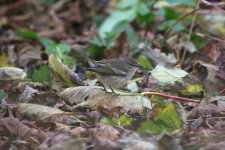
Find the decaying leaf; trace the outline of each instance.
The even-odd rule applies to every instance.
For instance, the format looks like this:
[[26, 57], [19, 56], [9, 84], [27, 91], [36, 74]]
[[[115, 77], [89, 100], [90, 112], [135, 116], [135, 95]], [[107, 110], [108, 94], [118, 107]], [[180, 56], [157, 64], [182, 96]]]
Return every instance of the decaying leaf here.
[[89, 97], [93, 97], [98, 93], [102, 91], [100, 88], [101, 87], [97, 87], [93, 86], [94, 87], [86, 86], [81, 86], [83, 87], [79, 86], [81, 87], [76, 87], [68, 88], [64, 89], [60, 94], [61, 97], [65, 99], [65, 100], [71, 104], [76, 104], [86, 101]]
[[174, 137], [168, 133], [162, 133], [159, 137], [159, 149], [163, 149], [174, 150], [183, 150], [183, 149], [182, 147]]
[[180, 69], [176, 68], [167, 68], [159, 64], [159, 65], [156, 66], [151, 72], [152, 76], [162, 84], [164, 85], [167, 84], [172, 84], [176, 82], [182, 82], [182, 78], [186, 76], [187, 74], [188, 76], [188, 73]]
[[34, 98], [34, 94], [39, 92], [37, 91], [39, 90], [34, 89], [31, 87], [27, 85], [23, 86], [25, 85], [20, 85], [15, 88], [14, 89], [11, 93], [10, 91], [10, 95], [9, 93], [6, 98], [7, 103], [22, 103], [20, 102], [25, 103], [29, 102]]
[[114, 128], [112, 126], [104, 125], [100, 125], [100, 126], [96, 128], [91, 130], [92, 134], [93, 137], [95, 138], [94, 143], [96, 149], [104, 149], [102, 148], [111, 149], [118, 149], [119, 147], [120, 146], [115, 143], [115, 141], [120, 138], [119, 137], [120, 133]]
[[119, 145], [123, 148], [121, 149], [137, 150], [155, 150], [159, 149], [157, 145], [157, 142], [152, 138], [144, 139], [137, 134], [137, 133], [134, 132], [128, 135], [126, 134], [121, 137], [118, 141]]
[[131, 112], [142, 113], [142, 112], [145, 107], [149, 109], [152, 109], [151, 104], [149, 100], [145, 97], [144, 96], [135, 94], [122, 92], [118, 91], [115, 91], [120, 95], [116, 95], [111, 93], [107, 93], [102, 90], [101, 87], [95, 87], [97, 86], [92, 87], [88, 86], [79, 86], [81, 87], [76, 87], [67, 89], [63, 92], [61, 94], [65, 99], [71, 103], [80, 103], [73, 107], [75, 109], [82, 107], [88, 107], [92, 109], [96, 109], [100, 107], [108, 110], [112, 110], [116, 108], [121, 108], [122, 113], [123, 112]]
[[0, 54], [0, 63], [1, 61], [0, 67], [7, 66], [14, 66], [11, 64], [9, 64], [9, 57], [4, 53], [2, 54]]
[[154, 66], [158, 64], [165, 65], [173, 65], [177, 63], [177, 60], [174, 54], [171, 53], [167, 55], [164, 53], [163, 53], [158, 49], [152, 49], [145, 44], [144, 43], [140, 43], [138, 47], [143, 50], [143, 55], [150, 59], [152, 61], [152, 65], [154, 65]]
[[[47, 134], [39, 129], [29, 126], [26, 125], [18, 119], [13, 117], [8, 117], [4, 118], [1, 118], [0, 120], [1, 136], [4, 135], [3, 132], [1, 131], [5, 131], [4, 133], [7, 132], [7, 135], [4, 136], [12, 135], [10, 136], [15, 135], [15, 138], [16, 136], [18, 140], [23, 140], [24, 142], [25, 143], [29, 143], [28, 145], [26, 144], [24, 144], [24, 146], [26, 145], [27, 148], [23, 147], [26, 149], [34, 149], [39, 145], [46, 139], [47, 139]], [[14, 139], [11, 140], [15, 141]]]
[[18, 46], [19, 55], [18, 53], [19, 58], [18, 56], [18, 61], [21, 66], [26, 67], [29, 65], [31, 65], [31, 64], [41, 60], [41, 51], [37, 48], [28, 43], [23, 43], [19, 45]]
[[53, 54], [52, 53], [49, 57], [49, 62], [50, 68], [54, 76], [58, 77], [62, 82], [68, 86], [83, 85], [85, 85], [83, 81], [80, 79], [78, 75], [71, 70], [64, 64], [63, 65], [62, 61]]
[[27, 75], [25, 71], [24, 73], [24, 70], [19, 68], [13, 67], [0, 67], [0, 82], [5, 81], [9, 81], [24, 79]]
[[193, 119], [198, 118], [204, 116], [212, 116], [219, 115], [223, 114], [218, 106], [217, 106], [213, 104], [207, 104], [205, 105], [199, 105], [193, 109], [189, 112], [187, 114], [188, 119]]
[[119, 137], [120, 133], [114, 128], [112, 126], [106, 125], [102, 125], [98, 126], [98, 127], [91, 130], [92, 132], [92, 136], [96, 136], [112, 140], [113, 141], [117, 141], [115, 140], [119, 139]]
[[219, 37], [223, 39], [225, 38], [225, 30], [224, 26], [225, 20], [223, 12], [215, 10], [216, 11], [210, 11], [203, 13], [205, 14], [198, 15], [198, 19], [201, 26], [203, 30], [207, 33], [211, 34], [211, 35]]
[[36, 119], [34, 120], [44, 121], [45, 120], [61, 123], [67, 123], [68, 119], [68, 117], [66, 116], [68, 113], [63, 111], [59, 109], [46, 106], [36, 104], [26, 103], [21, 103], [19, 104], [18, 105], [18, 109], [19, 113], [27, 115], [32, 116]]
[[52, 137], [45, 140], [39, 147], [39, 149], [43, 150], [47, 149], [56, 150], [80, 150], [85, 148], [85, 143], [84, 143], [80, 140], [74, 137], [69, 136], [64, 134], [56, 134], [56, 135]]

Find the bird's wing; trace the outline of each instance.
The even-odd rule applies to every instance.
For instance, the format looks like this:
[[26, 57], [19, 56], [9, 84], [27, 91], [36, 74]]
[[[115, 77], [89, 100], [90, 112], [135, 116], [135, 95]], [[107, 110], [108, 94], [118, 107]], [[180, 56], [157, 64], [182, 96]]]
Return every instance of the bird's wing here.
[[87, 68], [88, 70], [104, 75], [108, 75], [121, 76], [125, 76], [126, 74], [127, 73], [123, 71], [111, 66], [107, 61], [97, 61], [99, 62], [95, 63], [95, 65], [89, 68]]

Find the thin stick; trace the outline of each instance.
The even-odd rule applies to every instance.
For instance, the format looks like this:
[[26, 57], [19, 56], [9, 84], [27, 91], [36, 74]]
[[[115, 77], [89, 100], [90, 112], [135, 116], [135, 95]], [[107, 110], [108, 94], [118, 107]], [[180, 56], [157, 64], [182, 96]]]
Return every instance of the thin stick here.
[[168, 34], [172, 29], [173, 27], [177, 25], [180, 21], [184, 20], [185, 18], [199, 10], [200, 9], [195, 9], [190, 12], [186, 14], [185, 14], [180, 18], [171, 26], [169, 28], [165, 33], [165, 35], [169, 35]]
[[[195, 21], [196, 21], [197, 14], [195, 11], [194, 15], [191, 25], [191, 27], [189, 31], [187, 42], [190, 42], [192, 33], [193, 31]], [[180, 64], [181, 67], [182, 65], [187, 52], [187, 48], [185, 46], [184, 52], [181, 59]], [[197, 4], [196, 9], [198, 9], [200, 4], [200, 0], [198, 0]]]
[[149, 96], [154, 95], [155, 95], [164, 97], [174, 99], [180, 101], [192, 102], [196, 103], [200, 103], [200, 101], [198, 100], [187, 98], [177, 96], [169, 95], [161, 93], [155, 92], [144, 92], [141, 94], [146, 95], [151, 95]]

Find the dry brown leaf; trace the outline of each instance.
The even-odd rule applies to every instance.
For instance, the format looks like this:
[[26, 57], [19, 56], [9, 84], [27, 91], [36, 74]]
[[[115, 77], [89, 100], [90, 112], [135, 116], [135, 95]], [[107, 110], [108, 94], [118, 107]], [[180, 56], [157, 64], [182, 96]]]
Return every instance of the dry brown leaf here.
[[33, 116], [35, 120], [40, 121], [46, 121], [46, 120], [50, 122], [64, 123], [68, 123], [68, 117], [67, 115], [72, 113], [65, 112], [59, 109], [46, 106], [36, 104], [26, 103], [21, 103], [19, 104], [18, 105], [18, 109], [19, 113], [26, 115]]
[[139, 94], [140, 95], [134, 94], [117, 91], [115, 92], [120, 94], [116, 95], [111, 93], [107, 93], [102, 90], [101, 87], [95, 86], [92, 87], [88, 86], [79, 86], [81, 87], [76, 87], [67, 89], [63, 92], [61, 94], [65, 99], [71, 103], [80, 103], [73, 107], [74, 110], [81, 107], [88, 107], [95, 110], [100, 107], [108, 110], [111, 111], [115, 110], [117, 108], [121, 108], [120, 110], [123, 112], [137, 113], [141, 114], [144, 108], [152, 109], [149, 99]]
[[23, 124], [22, 122], [15, 118], [11, 117], [6, 117], [8, 118], [1, 118], [0, 121], [1, 128], [8, 131], [8, 135], [6, 135], [4, 136], [16, 135], [19, 140], [21, 140], [25, 141], [29, 143], [29, 145], [26, 145], [28, 149], [34, 149], [38, 146], [47, 138], [47, 134], [36, 128], [32, 128], [28, 126]]
[[148, 140], [144, 140], [140, 135], [134, 132], [133, 133], [125, 134], [118, 140], [119, 145], [121, 145], [122, 149], [137, 150], [155, 150], [159, 149], [156, 143], [157, 142], [153, 140], [155, 139], [149, 138]]
[[23, 102], [21, 103], [30, 102], [33, 98], [35, 93], [38, 93], [38, 91], [27, 85], [20, 85], [16, 87], [15, 87], [12, 92], [9, 93], [6, 98], [7, 103], [19, 103]]
[[41, 52], [38, 48], [34, 47], [28, 43], [23, 43], [19, 45], [18, 48], [19, 53], [18, 56], [18, 61], [20, 65], [21, 66], [26, 67], [31, 64], [33, 65], [35, 62], [41, 60]]
[[0, 82], [9, 81], [24, 79], [27, 75], [25, 71], [24, 73], [24, 70], [19, 68], [13, 67], [0, 67]]
[[106, 125], [100, 125], [96, 128], [91, 130], [92, 131], [92, 135], [95, 137], [100, 137], [112, 140], [112, 141], [116, 141], [119, 137], [120, 133], [114, 128], [112, 126]]
[[197, 106], [189, 112], [187, 114], [187, 118], [189, 119], [193, 119], [198, 118], [204, 116], [213, 115], [211, 116], [217, 115], [221, 115], [222, 113], [219, 107], [213, 104], [207, 104], [205, 105], [199, 105]]
[[48, 149], [53, 150], [80, 150], [85, 149], [85, 144], [81, 141], [78, 139], [74, 137], [71, 137], [67, 135], [63, 134], [57, 134], [51, 138], [46, 139], [39, 147], [40, 150], [50, 150]]

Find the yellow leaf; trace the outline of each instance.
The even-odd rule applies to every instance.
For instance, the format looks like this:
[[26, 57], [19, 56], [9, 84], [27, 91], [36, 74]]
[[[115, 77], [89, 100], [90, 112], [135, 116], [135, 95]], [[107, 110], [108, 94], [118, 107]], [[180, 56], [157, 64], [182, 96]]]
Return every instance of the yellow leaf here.
[[9, 64], [9, 60], [7, 55], [4, 53], [0, 55], [0, 60], [1, 64], [0, 62], [0, 67], [7, 66], [15, 66], [13, 64]]

